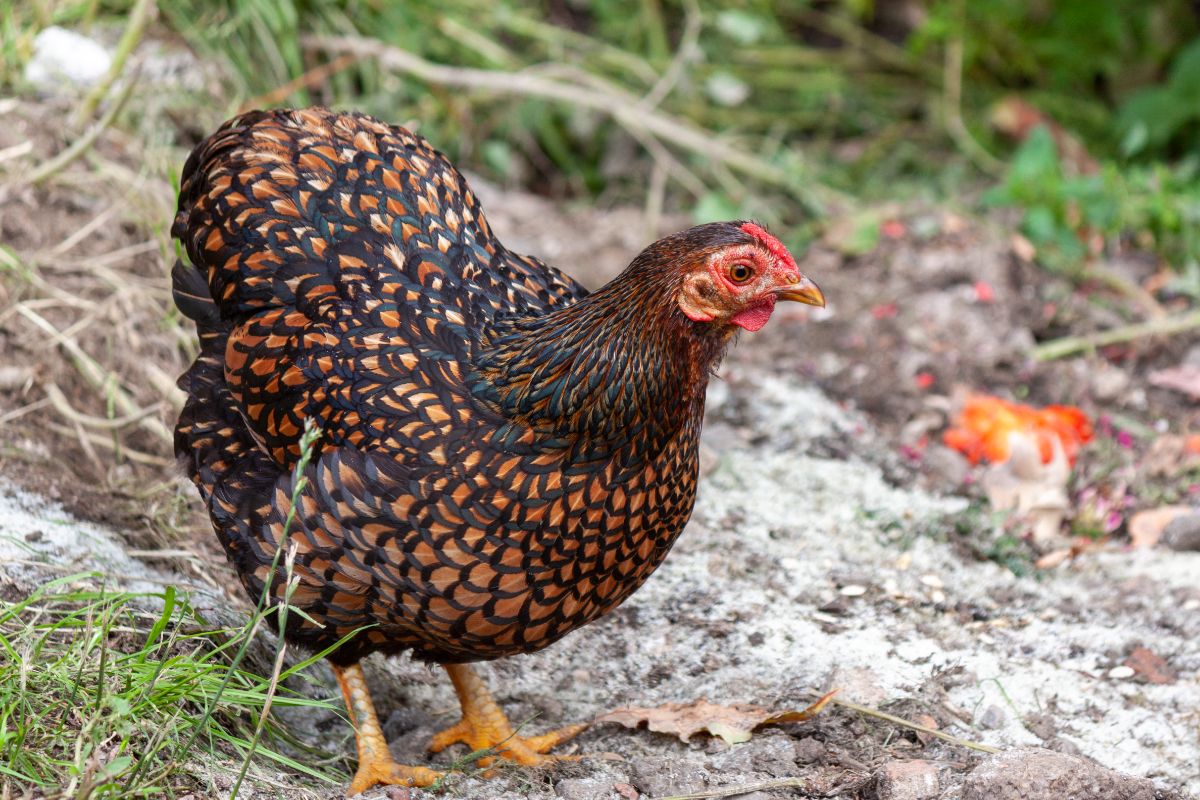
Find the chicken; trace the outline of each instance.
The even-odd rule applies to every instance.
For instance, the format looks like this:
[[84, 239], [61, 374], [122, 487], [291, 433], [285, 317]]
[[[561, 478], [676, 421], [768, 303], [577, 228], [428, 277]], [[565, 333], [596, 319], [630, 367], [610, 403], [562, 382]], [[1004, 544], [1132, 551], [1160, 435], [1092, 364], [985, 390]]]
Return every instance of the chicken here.
[[[179, 382], [188, 395], [176, 429], [175, 452], [201, 494], [212, 524], [251, 599], [284, 600], [289, 562], [293, 585], [283, 637], [317, 651], [346, 640], [329, 655], [357, 735], [358, 764], [351, 795], [378, 783], [429, 785], [440, 773], [393, 762], [358, 662], [371, 652], [400, 653], [444, 665], [461, 702], [462, 721], [433, 738], [433, 752], [460, 741], [527, 765], [544, 764], [546, 751], [581, 731], [581, 724], [532, 738], [519, 737], [469, 663], [538, 650], [617, 607], [659, 566], [689, 518], [696, 495], [698, 442], [707, 380], [736, 331], [761, 329], [778, 299], [823, 305], [823, 297], [778, 239], [750, 221], [702, 225], [653, 243], [615, 280], [593, 293], [538, 259], [514, 254], [497, 241], [462, 175], [421, 137], [362, 115], [312, 109], [252, 112], [232, 120], [196, 148], [186, 162], [173, 230], [191, 261], [173, 269], [175, 303], [197, 324], [201, 352]], [[300, 492], [292, 482], [307, 421], [321, 430]]]

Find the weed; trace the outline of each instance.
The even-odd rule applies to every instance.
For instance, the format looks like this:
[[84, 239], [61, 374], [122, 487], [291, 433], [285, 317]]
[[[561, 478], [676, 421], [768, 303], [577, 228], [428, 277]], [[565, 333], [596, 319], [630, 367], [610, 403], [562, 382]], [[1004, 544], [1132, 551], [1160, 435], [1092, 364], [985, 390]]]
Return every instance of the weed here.
[[[53, 580], [21, 600], [0, 603], [0, 784], [5, 795], [31, 789], [60, 796], [122, 798], [171, 796], [195, 789], [196, 776], [229, 772], [229, 755], [251, 753], [299, 772], [318, 783], [339, 782], [341, 778], [247, 737], [248, 718], [266, 707], [272, 680], [232, 665], [230, 654], [247, 644], [257, 620], [240, 629], [214, 628], [196, 612], [188, 596], [169, 586], [158, 592], [131, 592], [108, 589], [99, 574], [80, 574]], [[275, 705], [330, 709], [332, 705], [284, 688], [274, 699]], [[297, 674], [313, 661], [308, 659], [280, 673], [284, 678]], [[267, 740], [278, 740], [275, 724], [266, 719]]]

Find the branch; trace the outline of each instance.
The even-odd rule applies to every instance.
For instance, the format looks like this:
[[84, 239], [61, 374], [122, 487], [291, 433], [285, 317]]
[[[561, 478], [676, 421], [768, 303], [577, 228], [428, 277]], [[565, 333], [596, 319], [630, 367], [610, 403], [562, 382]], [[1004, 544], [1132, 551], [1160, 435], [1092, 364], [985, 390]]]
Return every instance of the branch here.
[[591, 79], [588, 86], [572, 84], [523, 71], [513, 72], [449, 66], [428, 61], [412, 53], [375, 40], [359, 37], [304, 36], [301, 40], [303, 46], [333, 54], [353, 53], [375, 58], [382, 67], [411, 75], [433, 84], [532, 97], [565, 103], [608, 115], [627, 130], [647, 133], [767, 184], [784, 188], [810, 208], [820, 212], [829, 204], [848, 205], [849, 198], [839, 191], [819, 183], [810, 175], [785, 170], [717, 138], [685, 121], [656, 110], [640, 108], [639, 98], [606, 81]]
[[153, 15], [155, 8], [155, 0], [138, 0], [129, 17], [109, 69], [101, 81], [97, 83], [84, 99], [73, 118], [78, 125], [91, 118], [98, 104], [108, 92], [123, 70], [126, 61], [140, 40], [147, 24]]
[[1171, 335], [1200, 327], [1200, 309], [1182, 314], [1119, 327], [1087, 335], [1063, 337], [1045, 342], [1034, 349], [1033, 356], [1037, 361], [1048, 361], [1113, 344], [1125, 342], [1142, 337]]

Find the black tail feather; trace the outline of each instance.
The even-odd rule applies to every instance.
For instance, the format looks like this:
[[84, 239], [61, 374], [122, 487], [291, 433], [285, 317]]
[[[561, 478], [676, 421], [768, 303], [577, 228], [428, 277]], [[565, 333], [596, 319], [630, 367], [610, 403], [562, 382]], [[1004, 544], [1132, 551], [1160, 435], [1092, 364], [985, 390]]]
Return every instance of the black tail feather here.
[[211, 328], [217, 326], [221, 320], [219, 310], [211, 296], [209, 287], [202, 273], [198, 270], [177, 260], [172, 270], [172, 293], [175, 304], [184, 315], [195, 321], [200, 328]]

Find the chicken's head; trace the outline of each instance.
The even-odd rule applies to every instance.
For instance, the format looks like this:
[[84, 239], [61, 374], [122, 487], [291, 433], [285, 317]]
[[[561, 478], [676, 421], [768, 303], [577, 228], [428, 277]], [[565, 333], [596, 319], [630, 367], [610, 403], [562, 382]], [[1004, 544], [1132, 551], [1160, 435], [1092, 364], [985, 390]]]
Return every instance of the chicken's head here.
[[823, 307], [826, 300], [817, 285], [801, 273], [794, 258], [777, 238], [755, 222], [727, 222], [699, 226], [679, 235], [683, 242], [691, 242], [690, 259], [684, 261], [683, 274], [676, 297], [679, 309], [693, 322], [757, 331], [767, 323], [778, 300], [790, 300]]

